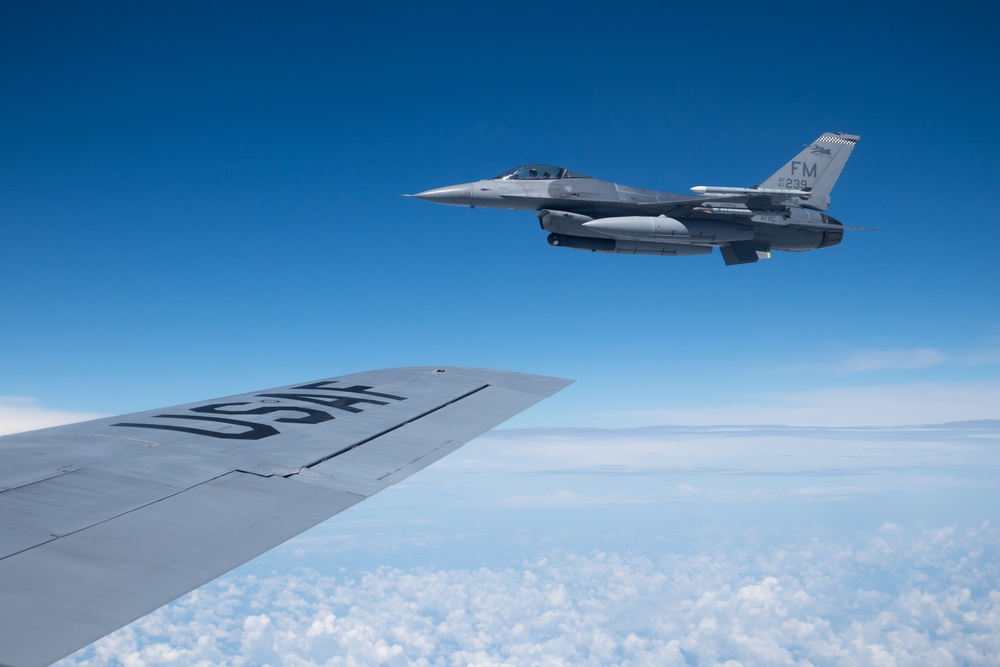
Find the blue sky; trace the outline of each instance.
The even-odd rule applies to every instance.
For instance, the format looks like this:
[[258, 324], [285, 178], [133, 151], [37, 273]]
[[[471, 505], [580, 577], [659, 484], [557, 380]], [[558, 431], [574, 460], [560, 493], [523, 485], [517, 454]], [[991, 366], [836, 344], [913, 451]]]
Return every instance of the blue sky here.
[[[578, 383], [509, 423], [535, 443], [534, 428], [628, 428], [676, 425], [899, 426], [1000, 418], [1000, 271], [995, 237], [998, 178], [996, 7], [966, 2], [922, 9], [900, 4], [748, 8], [744, 3], [714, 3], [710, 8], [555, 2], [524, 5], [342, 6], [329, 3], [6, 3], [0, 5], [0, 168], [0, 429], [11, 431], [81, 416], [130, 412], [378, 367], [447, 363], [513, 369], [574, 378]], [[825, 130], [862, 135], [834, 192], [831, 213], [846, 224], [880, 229], [849, 234], [837, 248], [776, 256], [752, 266], [725, 267], [720, 257], [661, 258], [600, 255], [550, 247], [531, 213], [442, 207], [395, 195], [496, 175], [524, 161], [553, 163], [619, 183], [677, 192], [696, 185], [751, 185], [762, 180]], [[941, 455], [913, 474], [907, 438], [873, 471], [837, 474], [852, 499], [816, 515], [769, 514], [794, 496], [844, 467], [827, 459], [807, 476], [710, 475], [712, 502], [696, 503], [706, 531], [731, 529], [732, 493], [776, 494], [761, 511], [760, 530], [847, 531], [814, 537], [824, 544], [869, 545], [886, 523], [898, 526], [907, 566], [933, 531], [955, 524], [996, 548], [992, 497], [997, 470], [988, 448], [963, 449], [962, 473], [948, 472], [947, 454], [956, 446], [947, 433], [925, 446]], [[563, 540], [488, 563], [499, 571], [547, 557], [595, 559], [598, 550], [650, 559], [718, 557], [747, 576], [742, 557], [710, 540], [693, 552], [682, 541], [617, 543], [601, 527], [675, 514], [688, 483], [702, 501], [706, 480], [642, 478], [680, 492], [639, 503], [614, 501], [630, 484], [598, 472], [615, 461], [593, 462], [584, 489], [536, 471], [552, 469], [528, 455], [517, 476], [532, 479], [532, 489], [497, 493], [488, 516], [513, 522], [519, 498], [552, 497], [571, 526]], [[436, 494], [473, 506], [477, 488], [509, 485], [508, 472], [483, 463], [479, 485], [448, 484], [448, 466], [492, 457], [507, 444], [498, 443], [435, 469], [335, 520], [329, 530], [376, 522], [431, 522], [449, 554], [496, 547], [469, 517], [435, 503]], [[374, 557], [351, 551], [351, 572], [436, 565], [439, 553], [408, 561], [392, 549]], [[788, 438], [769, 432], [744, 442], [739, 466], [785, 460], [786, 452], [767, 448]], [[633, 451], [631, 431], [608, 431], [609, 451]], [[408, 517], [394, 494], [420, 494], [423, 509]], [[984, 476], [969, 503], [959, 491], [977, 467]], [[851, 430], [801, 445], [839, 449]], [[680, 452], [664, 443], [652, 468], [670, 467]], [[573, 494], [605, 499], [595, 520]], [[725, 581], [734, 591], [778, 574], [764, 568], [757, 579]], [[521, 539], [530, 546], [547, 524], [538, 518]], [[881, 505], [876, 481], [904, 494]], [[767, 541], [802, 550], [808, 537]], [[446, 566], [461, 572], [476, 565], [460, 556]], [[912, 503], [927, 482], [934, 502]], [[981, 591], [998, 589], [995, 571]], [[669, 523], [678, 536], [696, 528]], [[995, 427], [976, 441], [994, 443]]]

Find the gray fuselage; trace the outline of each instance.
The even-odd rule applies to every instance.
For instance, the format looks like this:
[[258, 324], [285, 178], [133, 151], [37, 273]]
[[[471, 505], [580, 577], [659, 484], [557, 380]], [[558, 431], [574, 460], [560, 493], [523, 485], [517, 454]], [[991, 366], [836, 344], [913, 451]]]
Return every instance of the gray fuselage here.
[[[820, 212], [797, 206], [776, 208], [769, 197], [755, 202], [753, 197], [734, 195], [682, 195], [620, 185], [552, 167], [545, 173], [543, 165], [526, 165], [499, 177], [425, 191], [414, 196], [427, 201], [451, 205], [537, 211], [542, 228], [551, 233], [550, 244], [612, 253], [684, 255], [710, 253], [713, 247], [730, 246], [734, 243], [746, 245], [752, 250], [766, 253], [771, 250], [801, 251], [830, 246], [840, 242], [844, 232], [838, 221]], [[539, 176], [523, 178], [516, 175], [527, 168], [533, 168]], [[794, 226], [804, 222], [808, 227]]]

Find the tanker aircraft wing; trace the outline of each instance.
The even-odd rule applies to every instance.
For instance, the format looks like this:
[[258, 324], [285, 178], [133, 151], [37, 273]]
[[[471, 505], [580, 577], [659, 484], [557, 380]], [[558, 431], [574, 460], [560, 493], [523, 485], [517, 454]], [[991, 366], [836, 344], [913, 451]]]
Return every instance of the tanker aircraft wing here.
[[124, 416], [0, 437], [0, 667], [27, 667], [50, 664], [416, 472], [570, 383], [564, 379], [454, 366], [378, 370]]

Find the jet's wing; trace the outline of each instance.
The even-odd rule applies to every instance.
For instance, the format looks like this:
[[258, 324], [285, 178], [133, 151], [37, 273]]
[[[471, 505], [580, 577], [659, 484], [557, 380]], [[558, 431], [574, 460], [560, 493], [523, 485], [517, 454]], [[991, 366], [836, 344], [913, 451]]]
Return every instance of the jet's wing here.
[[623, 210], [638, 212], [643, 215], [666, 214], [676, 213], [678, 209], [689, 209], [706, 204], [707, 202], [740, 201], [739, 197], [729, 195], [713, 196], [703, 196], [670, 195], [667, 193], [662, 193], [656, 200], [633, 202], [623, 202], [614, 206]]
[[568, 385], [569, 380], [473, 368], [431, 367], [373, 371], [181, 406], [0, 437], [0, 667], [44, 666], [86, 645], [262, 553], [423, 468], [505, 420]]

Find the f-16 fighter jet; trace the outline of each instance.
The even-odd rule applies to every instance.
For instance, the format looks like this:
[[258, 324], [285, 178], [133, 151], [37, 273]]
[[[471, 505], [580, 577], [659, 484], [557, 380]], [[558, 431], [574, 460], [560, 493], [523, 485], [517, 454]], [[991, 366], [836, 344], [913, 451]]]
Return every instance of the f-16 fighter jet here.
[[618, 254], [681, 255], [709, 254], [717, 246], [727, 265], [751, 263], [770, 256], [771, 250], [802, 251], [839, 245], [846, 229], [864, 229], [845, 226], [824, 212], [829, 209], [831, 191], [860, 136], [838, 133], [825, 133], [760, 185], [748, 187], [699, 186], [691, 188], [698, 195], [680, 195], [630, 187], [602, 181], [565, 168], [541, 164], [527, 164], [511, 169], [492, 179], [428, 190], [412, 196], [426, 201], [461, 206], [536, 210], [542, 229], [549, 232], [549, 245]]

